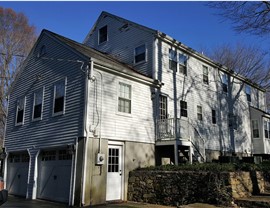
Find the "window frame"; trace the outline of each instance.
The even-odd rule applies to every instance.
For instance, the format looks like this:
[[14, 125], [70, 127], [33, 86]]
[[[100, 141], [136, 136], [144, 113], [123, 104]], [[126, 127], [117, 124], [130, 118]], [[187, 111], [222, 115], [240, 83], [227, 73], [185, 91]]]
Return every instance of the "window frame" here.
[[212, 116], [212, 124], [217, 124], [217, 121], [216, 110], [214, 109], [211, 110]]
[[[252, 137], [254, 138], [260, 138], [259, 125], [259, 124], [258, 120], [252, 120]], [[255, 135], [254, 131], [255, 133], [256, 131], [256, 137], [253, 135]], [[256, 124], [256, 125], [253, 124], [257, 123]], [[258, 128], [253, 128], [256, 127]]]
[[[52, 116], [55, 116], [64, 115], [66, 110], [66, 99], [67, 83], [67, 77], [65, 77], [65, 78], [58, 81], [54, 83], [54, 88], [53, 86], [54, 90], [53, 97], [53, 101]], [[60, 83], [64, 83], [64, 89], [63, 104], [63, 110], [61, 111], [55, 112], [55, 108], [56, 92], [56, 86]]]
[[203, 110], [201, 105], [197, 105], [197, 120], [202, 121], [203, 121]]
[[[108, 40], [108, 25], [104, 25], [103, 27], [99, 28], [98, 33], [98, 45], [100, 45], [107, 42]], [[106, 39], [104, 39], [101, 43], [101, 38], [102, 36], [103, 38], [103, 34], [101, 37], [101, 31], [103, 29], [106, 28]], [[104, 35], [105, 37], [105, 34]]]
[[[32, 117], [32, 121], [35, 121], [42, 120], [43, 113], [44, 101], [44, 91], [45, 87], [42, 87], [42, 88], [34, 92], [33, 97], [33, 102]], [[36, 94], [39, 93], [41, 92], [42, 97], [41, 108], [40, 117], [35, 118], [34, 116], [35, 114], [35, 105], [36, 107], [35, 103], [36, 99]]]
[[248, 103], [249, 102], [251, 102], [251, 86], [247, 84], [245, 84], [245, 91]]
[[[209, 67], [204, 65], [203, 66], [203, 82], [204, 84], [209, 85]], [[205, 73], [206, 72], [208, 73]]]
[[222, 84], [222, 90], [224, 93], [228, 93], [228, 74], [224, 73], [223, 73], [221, 78]]
[[[178, 62], [179, 69], [179, 73], [180, 73], [186, 76], [187, 74], [187, 62], [188, 58], [186, 54], [182, 53], [179, 53], [178, 56], [179, 64]], [[181, 57], [185, 57], [184, 60], [184, 62], [180, 61], [182, 60]]]
[[[159, 118], [160, 120], [164, 120], [168, 118], [168, 100], [166, 95], [164, 95], [160, 94], [159, 97]], [[164, 104], [163, 106], [165, 106], [165, 108], [163, 108], [162, 109], [162, 104]], [[164, 116], [163, 113], [160, 112], [165, 112]], [[165, 100], [165, 102], [162, 101]]]
[[180, 100], [180, 117], [186, 117], [187, 119], [188, 115], [188, 106], [186, 101], [182, 100]]
[[[143, 44], [142, 44], [134, 48], [134, 61], [133, 59], [134, 64], [136, 64], [145, 63], [147, 60], [147, 47], [145, 43]], [[144, 46], [144, 52], [139, 54], [136, 54], [136, 49], [140, 48], [141, 47]], [[141, 55], [144, 54], [144, 60], [139, 60], [141, 61], [136, 62], [136, 57], [140, 55]]]
[[[117, 87], [117, 113], [121, 115], [125, 115], [128, 116], [132, 115], [132, 103], [133, 91], [132, 93], [133, 86], [131, 84], [124, 81], [119, 81]], [[124, 97], [121, 97], [120, 86], [122, 84], [130, 87], [130, 97], [129, 99]], [[129, 105], [130, 107], [129, 112], [124, 112], [119, 110], [120, 100], [121, 99], [129, 101], [130, 104]]]
[[[177, 71], [177, 64], [178, 66], [177, 57], [177, 51], [173, 49], [169, 48], [169, 69], [174, 71], [174, 69], [176, 73]], [[176, 68], [172, 68], [172, 62], [174, 64], [173, 66]], [[175, 54], [172, 54], [173, 53]], [[175, 57], [172, 57], [173, 56]]]
[[[25, 116], [26, 100], [26, 96], [22, 97], [21, 97], [17, 99], [16, 104], [16, 113], [15, 122], [15, 126], [19, 126], [24, 124]], [[23, 108], [22, 117], [22, 121], [20, 122], [16, 122], [18, 121], [19, 109], [19, 104], [20, 100], [23, 100]]]

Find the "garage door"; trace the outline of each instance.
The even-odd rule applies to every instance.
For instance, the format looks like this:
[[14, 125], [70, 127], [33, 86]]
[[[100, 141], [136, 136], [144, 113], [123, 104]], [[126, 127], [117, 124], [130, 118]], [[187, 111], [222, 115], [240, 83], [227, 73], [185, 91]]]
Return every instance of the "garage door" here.
[[9, 155], [7, 167], [7, 188], [9, 193], [12, 194], [22, 196], [26, 196], [27, 188], [28, 175], [29, 165], [29, 156], [27, 152], [23, 153], [15, 153], [17, 154], [10, 153]]
[[69, 199], [70, 187], [71, 171], [72, 155], [66, 150], [49, 150], [47, 151], [43, 151], [39, 157], [38, 184], [38, 198], [50, 200], [55, 201], [68, 203]]

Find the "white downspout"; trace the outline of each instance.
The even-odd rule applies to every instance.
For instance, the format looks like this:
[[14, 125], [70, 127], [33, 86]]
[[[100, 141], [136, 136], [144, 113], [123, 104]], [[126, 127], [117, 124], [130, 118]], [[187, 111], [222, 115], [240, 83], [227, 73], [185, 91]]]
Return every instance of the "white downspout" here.
[[92, 77], [93, 67], [93, 62], [90, 58], [90, 70], [89, 68], [89, 64], [87, 67], [85, 79], [85, 105], [84, 103], [85, 108], [84, 113], [85, 111], [84, 118], [84, 134], [85, 140], [84, 149], [83, 164], [83, 168], [82, 179], [83, 177], [82, 184], [82, 194], [81, 203], [84, 207], [85, 201], [85, 190], [86, 172], [86, 165], [87, 160], [86, 159], [87, 155], [88, 133], [88, 97], [89, 97], [88, 93], [89, 93], [88, 89], [89, 85], [88, 86], [89, 78], [91, 75]]

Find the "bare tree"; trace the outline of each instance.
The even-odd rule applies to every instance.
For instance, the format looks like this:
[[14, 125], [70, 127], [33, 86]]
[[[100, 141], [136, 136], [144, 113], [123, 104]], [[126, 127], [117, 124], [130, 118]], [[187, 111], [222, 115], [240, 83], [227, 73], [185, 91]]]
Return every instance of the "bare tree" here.
[[36, 30], [34, 26], [29, 25], [28, 18], [22, 13], [17, 13], [11, 9], [7, 9], [0, 7], [0, 145], [1, 145], [3, 137], [6, 115], [6, 109], [7, 105], [6, 101], [6, 97], [8, 89], [14, 78], [16, 71], [25, 59], [32, 47], [36, 39]]
[[270, 2], [266, 1], [247, 1], [249, 2], [241, 1], [221, 1], [217, 2], [211, 2], [206, 5], [217, 10], [218, 12], [217, 14], [221, 16], [225, 20], [229, 20], [233, 22], [234, 28], [237, 32], [247, 32], [251, 34], [262, 36], [268, 36], [270, 31]]
[[[235, 77], [230, 74], [242, 76], [246, 78], [253, 83], [258, 85], [270, 91], [270, 72], [269, 63], [266, 62], [267, 58], [266, 59], [267, 53], [260, 48], [256, 46], [249, 46], [242, 44], [238, 44], [234, 47], [227, 44], [216, 47], [207, 55], [215, 61], [227, 67], [227, 68], [230, 73], [228, 73], [228, 93], [227, 99], [229, 114], [233, 120], [236, 114], [235, 107], [237, 102], [240, 101], [240, 93], [244, 88], [245, 84], [234, 78]], [[234, 152], [235, 148], [234, 147], [234, 129], [233, 125], [230, 125], [230, 134], [232, 151]], [[237, 85], [239, 87], [234, 87]]]

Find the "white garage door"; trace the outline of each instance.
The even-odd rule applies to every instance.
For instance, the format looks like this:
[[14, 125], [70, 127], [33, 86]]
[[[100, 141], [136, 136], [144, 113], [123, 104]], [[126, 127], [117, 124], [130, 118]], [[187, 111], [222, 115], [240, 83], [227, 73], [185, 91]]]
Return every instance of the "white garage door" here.
[[9, 193], [12, 194], [22, 196], [26, 196], [27, 188], [28, 175], [29, 165], [29, 156], [27, 152], [25, 153], [15, 153], [17, 154], [10, 153], [9, 155], [7, 167], [7, 188]]
[[66, 150], [50, 150], [48, 151], [43, 151], [40, 156], [39, 159], [38, 182], [38, 198], [51, 200], [53, 201], [64, 202], [68, 203], [69, 199], [70, 187], [71, 171], [72, 155]]

